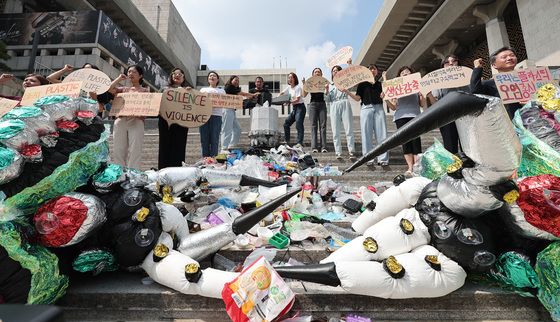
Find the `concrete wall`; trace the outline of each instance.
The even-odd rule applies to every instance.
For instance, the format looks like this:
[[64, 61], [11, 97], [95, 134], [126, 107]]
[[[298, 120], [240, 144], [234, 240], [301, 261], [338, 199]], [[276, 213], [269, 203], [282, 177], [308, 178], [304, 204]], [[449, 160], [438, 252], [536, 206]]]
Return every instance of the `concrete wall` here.
[[168, 45], [173, 53], [177, 56], [186, 67], [187, 81], [192, 84], [196, 84], [196, 74], [200, 65], [201, 49], [196, 40], [190, 31], [171, 0], [131, 0], [134, 4], [150, 23]]
[[560, 66], [560, 41], [558, 37], [560, 33], [560, 5], [558, 0], [541, 0], [537, 1], [527, 0], [517, 0], [517, 7], [524, 38], [528, 59], [539, 65]]

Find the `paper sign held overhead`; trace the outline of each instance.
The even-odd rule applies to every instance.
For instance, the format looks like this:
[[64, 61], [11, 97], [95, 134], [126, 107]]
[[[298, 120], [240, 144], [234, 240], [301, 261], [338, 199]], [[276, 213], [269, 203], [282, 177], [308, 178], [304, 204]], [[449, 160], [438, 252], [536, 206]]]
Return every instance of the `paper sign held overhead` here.
[[324, 93], [325, 91], [325, 86], [330, 83], [327, 79], [321, 76], [314, 76], [307, 79], [306, 78], [303, 88], [306, 92], [311, 93]]
[[421, 91], [424, 94], [436, 89], [455, 88], [469, 85], [472, 73], [472, 69], [462, 66], [451, 66], [446, 68], [442, 68], [431, 72], [422, 77], [420, 81]]
[[79, 82], [71, 82], [38, 86], [26, 88], [21, 101], [20, 106], [31, 106], [38, 99], [44, 96], [57, 95], [64, 95], [72, 98], [76, 98], [80, 96], [81, 92], [82, 82], [78, 81]]
[[350, 46], [347, 46], [340, 48], [335, 54], [328, 59], [326, 64], [329, 69], [331, 69], [336, 65], [338, 65], [347, 64], [348, 60], [352, 58], [353, 50], [354, 49]]
[[537, 90], [543, 85], [553, 81], [553, 78], [548, 67], [535, 67], [514, 71], [507, 73], [501, 73], [494, 75], [496, 87], [504, 104], [528, 101]]
[[420, 73], [416, 73], [401, 77], [399, 77], [387, 80], [382, 83], [383, 91], [385, 95], [384, 99], [387, 100], [391, 99], [395, 99], [416, 93], [420, 92], [420, 84], [421, 78]]
[[169, 126], [172, 124], [177, 124], [181, 126], [191, 128], [200, 127], [208, 121], [212, 114], [212, 103], [210, 99], [206, 94], [193, 89], [188, 90], [181, 88], [175, 89], [168, 89], [163, 92], [161, 101], [160, 114], [167, 122]]
[[19, 101], [13, 100], [8, 99], [0, 97], [0, 117], [2, 116], [11, 110], [19, 104]]
[[118, 94], [113, 101], [110, 113], [111, 116], [157, 116], [159, 112], [162, 95], [161, 93], [131, 92]]
[[367, 81], [373, 84], [375, 80], [371, 71], [367, 68], [363, 66], [357, 65], [352, 65], [338, 72], [335, 76], [333, 80], [335, 85], [339, 90], [348, 89], [362, 82]]
[[243, 103], [244, 97], [240, 95], [221, 94], [215, 93], [207, 93], [207, 94], [211, 101], [213, 107], [222, 108], [236, 109], [240, 109], [243, 107]]
[[83, 68], [73, 72], [63, 79], [63, 83], [78, 81], [83, 81], [82, 90], [87, 93], [92, 92], [99, 94], [106, 92], [109, 88], [112, 82], [110, 78], [104, 73], [102, 71], [91, 68]]

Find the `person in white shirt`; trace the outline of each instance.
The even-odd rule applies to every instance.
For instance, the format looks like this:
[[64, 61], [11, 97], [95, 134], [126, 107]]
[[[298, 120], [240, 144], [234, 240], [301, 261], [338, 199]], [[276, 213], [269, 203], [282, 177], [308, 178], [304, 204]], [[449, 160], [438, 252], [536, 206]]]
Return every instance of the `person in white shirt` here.
[[302, 96], [302, 89], [299, 85], [299, 81], [297, 75], [292, 72], [288, 74], [287, 84], [289, 85], [279, 94], [282, 95], [289, 92], [290, 96], [290, 102], [292, 105], [292, 110], [288, 117], [284, 123], [284, 130], [285, 140], [288, 145], [290, 142], [290, 128], [293, 123], [296, 122], [297, 138], [297, 143], [294, 147], [303, 148], [304, 128], [304, 121], [306, 113], [306, 108]]

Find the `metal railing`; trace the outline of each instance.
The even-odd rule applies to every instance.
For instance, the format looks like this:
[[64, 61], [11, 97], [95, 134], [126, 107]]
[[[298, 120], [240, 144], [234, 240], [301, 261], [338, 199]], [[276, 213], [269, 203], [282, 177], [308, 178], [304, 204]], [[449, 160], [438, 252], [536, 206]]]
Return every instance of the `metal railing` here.
[[38, 60], [35, 61], [34, 72], [35, 74], [42, 75], [46, 77], [47, 76], [53, 73], [54, 71], [53, 69], [43, 64]]

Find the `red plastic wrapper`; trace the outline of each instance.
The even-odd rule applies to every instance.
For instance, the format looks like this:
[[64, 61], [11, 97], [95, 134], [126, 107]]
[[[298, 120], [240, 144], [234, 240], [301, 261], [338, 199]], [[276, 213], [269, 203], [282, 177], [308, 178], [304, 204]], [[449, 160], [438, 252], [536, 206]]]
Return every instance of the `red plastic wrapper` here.
[[76, 112], [76, 116], [79, 118], [91, 118], [95, 117], [95, 115], [92, 111], [86, 110], [81, 110]]
[[24, 159], [30, 162], [42, 162], [43, 157], [42, 156], [42, 150], [40, 145], [38, 144], [30, 144], [32, 145], [27, 145], [22, 148], [20, 152]]
[[79, 126], [76, 122], [63, 120], [60, 120], [56, 122], [56, 125], [59, 130], [65, 132], [73, 133]]
[[549, 174], [539, 175], [525, 178], [518, 183], [520, 196], [519, 196], [517, 203], [523, 212], [526, 220], [534, 226], [550, 233], [560, 238], [560, 178]]
[[49, 247], [60, 247], [65, 245], [71, 241], [82, 225], [87, 216], [88, 208], [81, 200], [66, 196], [61, 196], [50, 201], [45, 204], [38, 210], [33, 219], [36, 227], [45, 227], [44, 231], [40, 232], [38, 238], [38, 242], [43, 245]]

